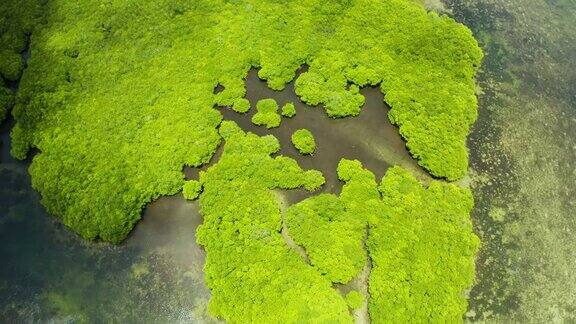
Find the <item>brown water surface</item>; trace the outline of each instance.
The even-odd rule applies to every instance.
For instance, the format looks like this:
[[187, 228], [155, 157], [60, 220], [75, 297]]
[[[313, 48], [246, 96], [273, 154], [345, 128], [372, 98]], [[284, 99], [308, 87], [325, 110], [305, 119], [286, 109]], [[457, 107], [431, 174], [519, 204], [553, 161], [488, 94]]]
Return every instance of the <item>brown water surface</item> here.
[[[266, 82], [258, 78], [257, 71], [253, 69], [249, 72], [246, 82], [246, 97], [251, 103], [251, 110], [245, 114], [240, 114], [227, 107], [220, 108], [225, 120], [233, 120], [244, 130], [262, 136], [271, 134], [278, 138], [281, 144], [280, 154], [295, 159], [303, 169], [317, 169], [325, 175], [326, 182], [321, 191], [338, 193], [342, 185], [336, 174], [337, 165], [342, 158], [360, 160], [367, 169], [371, 170], [379, 181], [390, 166], [400, 165], [409, 170], [425, 183], [432, 179], [416, 162], [410, 155], [403, 140], [398, 132], [398, 128], [389, 122], [387, 115], [390, 108], [383, 102], [383, 95], [378, 87], [367, 87], [360, 90], [366, 99], [361, 114], [356, 117], [335, 119], [329, 118], [321, 106], [315, 107], [308, 106], [300, 101], [294, 90], [294, 82], [289, 83], [283, 91], [275, 91], [268, 88]], [[282, 117], [281, 127], [269, 129], [254, 125], [250, 120], [256, 112], [255, 106], [258, 100], [272, 98], [276, 100], [280, 108], [285, 104], [290, 102], [294, 103], [297, 113], [293, 118]], [[304, 128], [310, 130], [314, 135], [317, 147], [314, 155], [301, 155], [291, 143], [291, 137], [295, 130]], [[304, 198], [309, 195], [302, 190], [293, 190], [288, 193], [288, 199], [291, 204]], [[197, 178], [197, 169], [185, 168], [186, 178]], [[212, 161], [217, 161], [218, 155]]]

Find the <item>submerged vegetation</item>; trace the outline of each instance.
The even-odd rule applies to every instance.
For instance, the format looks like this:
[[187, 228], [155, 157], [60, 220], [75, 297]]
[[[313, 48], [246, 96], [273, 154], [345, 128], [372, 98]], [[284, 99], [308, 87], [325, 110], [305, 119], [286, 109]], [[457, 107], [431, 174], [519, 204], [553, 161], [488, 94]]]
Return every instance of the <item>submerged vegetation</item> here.
[[302, 154], [313, 154], [316, 148], [316, 143], [312, 133], [306, 129], [299, 129], [294, 132], [291, 137], [291, 141], [298, 151]]
[[476, 263], [480, 269], [475, 286], [470, 293], [470, 308], [466, 315], [468, 321], [508, 323], [576, 323], [576, 264], [575, 233], [576, 187], [575, 182], [576, 144], [576, 30], [573, 26], [576, 19], [576, 2], [572, 0], [549, 1], [545, 0], [521, 0], [512, 2], [505, 0], [446, 0], [456, 19], [467, 24], [474, 32], [487, 55], [477, 83], [482, 90], [479, 99], [483, 107], [481, 117], [470, 139], [473, 148], [471, 152], [472, 186], [475, 196], [474, 224], [483, 244]]

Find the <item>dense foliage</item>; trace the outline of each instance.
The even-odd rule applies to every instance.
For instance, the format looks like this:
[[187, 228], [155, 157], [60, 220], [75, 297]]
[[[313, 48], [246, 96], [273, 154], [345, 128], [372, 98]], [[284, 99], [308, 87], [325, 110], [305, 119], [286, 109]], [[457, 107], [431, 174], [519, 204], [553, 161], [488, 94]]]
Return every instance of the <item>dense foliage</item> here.
[[294, 241], [305, 249], [312, 265], [323, 275], [335, 283], [347, 283], [361, 271], [366, 261], [366, 254], [363, 243], [366, 224], [347, 210], [347, 206], [337, 196], [330, 194], [322, 194], [305, 200], [289, 208], [285, 216], [285, 221], [290, 235]]
[[[25, 159], [30, 148], [40, 149], [30, 168], [34, 187], [42, 194], [44, 206], [85, 238], [120, 242], [139, 219], [142, 206], [157, 197], [177, 192], [183, 185], [182, 165], [197, 166], [209, 160], [220, 141], [216, 128], [222, 117], [213, 105], [227, 106], [241, 112], [248, 109], [244, 79], [250, 67], [260, 67], [259, 74], [274, 89], [280, 89], [293, 79], [298, 68], [305, 63], [311, 67], [296, 80], [296, 92], [309, 104], [323, 104], [331, 117], [357, 115], [363, 101], [358, 86], [380, 84], [392, 109], [389, 117], [398, 125], [413, 155], [435, 175], [455, 179], [463, 176], [467, 166], [465, 140], [469, 126], [476, 116], [473, 77], [482, 55], [468, 29], [447, 17], [440, 17], [407, 0], [369, 0], [339, 1], [299, 0], [286, 2], [251, 0], [240, 1], [208, 0], [193, 1], [165, 0], [146, 2], [131, 0], [106, 2], [53, 0], [47, 3], [41, 25], [32, 35], [32, 52], [13, 114], [17, 122], [12, 132], [12, 155]], [[279, 118], [266, 115], [262, 122], [272, 127]], [[19, 16], [25, 9], [11, 4], [10, 13]], [[224, 91], [213, 93], [219, 84]]]
[[[372, 321], [376, 323], [389, 322], [460, 322], [468, 304], [462, 292], [472, 284], [474, 276], [474, 257], [479, 245], [478, 239], [473, 233], [469, 215], [472, 208], [472, 198], [470, 192], [450, 184], [434, 182], [426, 189], [406, 171], [396, 166], [387, 172], [379, 187], [372, 173], [364, 169], [359, 161], [341, 160], [338, 167], [338, 176], [345, 184], [339, 197], [325, 194], [310, 198], [291, 207], [285, 215], [291, 237], [306, 250], [312, 264], [321, 273], [334, 282], [345, 282], [358, 274], [365, 262], [363, 241], [366, 224], [369, 228], [367, 246], [372, 263], [369, 285], [369, 308]], [[346, 300], [354, 304], [361, 303], [356, 296]]]
[[363, 102], [363, 97], [358, 91], [358, 86], [379, 84], [385, 96], [385, 100], [392, 108], [389, 116], [391, 121], [398, 125], [410, 151], [420, 164], [436, 176], [454, 180], [460, 178], [466, 173], [468, 161], [465, 142], [470, 126], [476, 118], [476, 98], [474, 92], [474, 74], [482, 58], [482, 52], [468, 29], [455, 23], [452, 19], [431, 12], [427, 14], [419, 7], [407, 1], [395, 0], [391, 1], [362, 1], [331, 3], [323, 8], [329, 15], [340, 11], [344, 14], [325, 19], [323, 31], [331, 36], [324, 38], [312, 59], [306, 61], [311, 67], [296, 80], [296, 91], [304, 101], [312, 105], [323, 104], [328, 114], [333, 117], [357, 115]]
[[263, 125], [269, 128], [273, 128], [279, 126], [281, 122], [281, 118], [278, 112], [278, 103], [273, 99], [269, 98], [267, 99], [262, 99], [258, 101], [256, 107], [257, 111], [252, 118], [252, 122], [256, 125]]
[[[212, 293], [209, 309], [212, 314], [231, 322], [297, 322], [313, 320], [332, 322], [351, 322], [348, 308], [360, 307], [365, 296], [358, 292], [343, 296], [331, 287], [334, 282], [344, 283], [357, 276], [365, 264], [368, 252], [373, 265], [369, 283], [369, 309], [373, 322], [394, 322], [459, 321], [466, 308], [463, 292], [473, 281], [474, 257], [478, 244], [468, 217], [472, 204], [470, 192], [450, 184], [433, 182], [427, 190], [406, 171], [396, 166], [389, 170], [379, 186], [373, 174], [365, 169], [359, 161], [341, 160], [337, 172], [340, 179], [345, 182], [340, 195], [324, 194], [314, 196], [288, 208], [284, 217], [290, 237], [307, 253], [310, 265], [288, 246], [280, 234], [282, 219], [277, 199], [272, 190], [276, 188], [291, 189], [304, 186], [311, 190], [319, 187], [324, 180], [316, 171], [302, 171], [294, 161], [281, 155], [273, 159], [270, 155], [280, 150], [278, 141], [270, 135], [262, 137], [243, 132], [235, 123], [225, 121], [219, 129], [225, 140], [224, 152], [220, 160], [199, 177], [204, 190], [199, 198], [204, 221], [198, 230], [197, 240], [207, 250], [206, 279]], [[367, 250], [363, 244], [367, 234]]]
[[291, 141], [298, 151], [302, 154], [313, 154], [316, 148], [316, 143], [312, 133], [306, 129], [299, 129], [294, 132], [291, 137]]
[[4, 80], [14, 81], [19, 79], [23, 68], [23, 60], [20, 54], [26, 49], [27, 35], [31, 33], [35, 25], [40, 18], [40, 14], [42, 6], [40, 1], [30, 0], [19, 1], [13, 0], [3, 0], [0, 4], [0, 74]]
[[4, 83], [1, 79], [0, 81], [0, 123], [6, 118], [9, 111], [13, 105], [14, 99], [13, 101], [13, 96], [12, 92], [8, 89], [4, 87], [3, 88]]
[[398, 167], [394, 167], [387, 172], [379, 188], [382, 194], [382, 212], [380, 217], [374, 220], [371, 226], [367, 243], [373, 267], [369, 278], [369, 306], [372, 323], [450, 322], [461, 322], [467, 307], [467, 302], [463, 293], [474, 281], [474, 257], [479, 245], [478, 237], [473, 234], [471, 221], [469, 217], [473, 204], [472, 196], [469, 190], [459, 188], [454, 185], [434, 182], [426, 189], [408, 172]]
[[281, 112], [282, 116], [290, 118], [296, 115], [296, 111], [294, 103], [290, 102], [288, 102], [282, 107]]
[[184, 198], [188, 200], [192, 200], [197, 199], [202, 189], [202, 186], [200, 182], [195, 180], [189, 180], [184, 183], [183, 188], [183, 194]]
[[3, 0], [0, 4], [0, 123], [4, 120], [12, 107], [14, 102], [12, 93], [6, 86], [4, 81], [15, 81], [19, 79], [21, 75], [24, 63], [21, 54], [26, 49], [27, 36], [32, 30], [40, 15], [41, 5], [38, 1], [30, 0], [19, 1], [11, 0]]
[[247, 99], [243, 98], [239, 98], [241, 99], [236, 99], [233, 104], [232, 107], [233, 110], [239, 113], [247, 113], [250, 109], [250, 103]]
[[271, 135], [260, 137], [250, 133], [246, 134], [234, 122], [222, 122], [220, 132], [225, 140], [224, 152], [219, 162], [200, 175], [204, 190], [200, 197], [200, 205], [204, 221], [197, 231], [197, 240], [207, 251], [205, 270], [206, 282], [213, 294], [208, 309], [214, 315], [233, 323], [288, 323], [308, 321], [313, 318], [321, 322], [351, 322], [345, 300], [331, 287], [331, 283], [303, 261], [299, 255], [288, 247], [280, 235], [282, 220], [276, 196], [271, 189], [278, 188], [291, 189], [306, 185], [311, 189], [319, 187], [324, 180], [317, 172], [301, 170], [293, 159], [282, 157], [273, 158], [269, 155], [279, 150], [279, 142]]
[[346, 296], [346, 301], [348, 305], [351, 309], [357, 309], [361, 307], [364, 301], [364, 295], [361, 293], [357, 291], [354, 290], [349, 292]]

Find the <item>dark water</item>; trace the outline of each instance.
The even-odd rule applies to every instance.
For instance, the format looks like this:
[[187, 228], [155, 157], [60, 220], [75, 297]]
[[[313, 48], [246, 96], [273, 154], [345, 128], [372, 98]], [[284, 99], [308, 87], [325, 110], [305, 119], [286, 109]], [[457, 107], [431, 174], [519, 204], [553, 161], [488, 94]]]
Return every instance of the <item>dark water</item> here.
[[2, 262], [0, 269], [0, 317], [3, 322], [42, 321], [76, 321], [107, 322], [111, 320], [135, 322], [142, 318], [163, 322], [189, 321], [200, 322], [205, 321], [205, 307], [209, 293], [203, 283], [202, 272], [204, 253], [195, 243], [195, 229], [201, 221], [196, 202], [186, 202], [180, 195], [162, 198], [148, 206], [141, 221], [126, 242], [119, 246], [84, 241], [68, 230], [57, 220], [46, 213], [40, 202], [39, 194], [32, 189], [28, 172], [29, 161], [15, 161], [9, 156], [8, 131], [13, 122], [9, 121], [2, 125], [0, 132], [2, 144], [0, 161], [0, 258]]
[[[361, 113], [358, 117], [336, 119], [328, 118], [322, 106], [312, 107], [301, 102], [294, 92], [294, 82], [289, 83], [283, 91], [275, 91], [268, 88], [265, 81], [260, 80], [257, 75], [257, 71], [253, 69], [249, 72], [246, 82], [247, 92], [246, 97], [251, 103], [251, 110], [246, 114], [239, 114], [226, 107], [220, 107], [225, 120], [232, 120], [238, 123], [242, 129], [262, 136], [270, 133], [279, 139], [281, 146], [280, 154], [295, 159], [303, 169], [314, 169], [322, 171], [326, 179], [322, 191], [338, 193], [343, 183], [337, 179], [336, 169], [340, 159], [359, 159], [363, 165], [374, 173], [379, 181], [390, 166], [400, 165], [410, 170], [423, 181], [429, 181], [430, 177], [412, 158], [406, 148], [405, 143], [399, 135], [397, 127], [391, 124], [387, 116], [389, 108], [383, 101], [383, 95], [377, 87], [367, 87], [360, 90], [366, 99]], [[293, 118], [282, 117], [281, 127], [269, 129], [255, 125], [250, 121], [256, 111], [255, 106], [259, 99], [272, 98], [276, 100], [280, 108], [286, 103], [293, 102], [297, 112]], [[292, 132], [305, 127], [314, 135], [317, 147], [314, 155], [301, 155], [291, 143]], [[306, 194], [302, 189], [287, 192], [290, 202], [301, 200]], [[197, 178], [197, 171], [187, 168], [185, 172], [189, 178]]]

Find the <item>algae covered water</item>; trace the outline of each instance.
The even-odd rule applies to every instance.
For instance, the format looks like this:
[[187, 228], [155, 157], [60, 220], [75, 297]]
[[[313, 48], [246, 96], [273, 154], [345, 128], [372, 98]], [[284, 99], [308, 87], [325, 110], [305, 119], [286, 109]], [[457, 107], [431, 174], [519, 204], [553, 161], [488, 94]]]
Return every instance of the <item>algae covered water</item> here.
[[[571, 27], [576, 20], [576, 4], [572, 1], [510, 1], [496, 0], [468, 1], [449, 0], [444, 3], [432, 0], [430, 7], [448, 14], [469, 26], [486, 54], [483, 67], [478, 77], [479, 118], [472, 131], [468, 144], [471, 160], [470, 176], [466, 179], [473, 190], [476, 201], [472, 219], [483, 244], [477, 260], [476, 284], [468, 294], [470, 305], [465, 317], [466, 321], [524, 322], [568, 322], [576, 320], [575, 239], [576, 221], [574, 217], [576, 153], [576, 33]], [[143, 319], [159, 322], [211, 322], [205, 311], [210, 294], [203, 277], [205, 251], [196, 244], [196, 228], [202, 223], [198, 203], [184, 200], [180, 195], [162, 197], [146, 206], [141, 220], [124, 243], [118, 246], [84, 241], [49, 215], [40, 204], [40, 196], [31, 187], [28, 170], [30, 161], [17, 161], [9, 156], [9, 132], [14, 122], [8, 119], [1, 127], [0, 188], [0, 318], [7, 321], [106, 322], [112, 321], [137, 322]], [[235, 120], [246, 131], [277, 136], [282, 146], [280, 154], [292, 157], [305, 169], [313, 168], [323, 171], [327, 181], [322, 191], [338, 193], [342, 184], [336, 177], [336, 167], [341, 157], [360, 159], [379, 179], [391, 165], [401, 165], [427, 183], [429, 176], [410, 156], [395, 126], [391, 125], [386, 116], [388, 109], [379, 90], [368, 87], [360, 89], [367, 101], [357, 118], [329, 119], [321, 107], [309, 107], [298, 100], [292, 82], [281, 92], [270, 90], [252, 70], [247, 76], [247, 96], [253, 106], [258, 99], [275, 98], [279, 103], [294, 102], [298, 113], [291, 119], [284, 119], [281, 128], [269, 130], [252, 125], [249, 115], [240, 115], [225, 107], [218, 108], [226, 120]], [[292, 132], [300, 128], [310, 129], [317, 139], [317, 152], [312, 156], [300, 156], [290, 142]], [[291, 205], [308, 196], [303, 190], [286, 192]], [[197, 179], [198, 169], [186, 168], [184, 172], [189, 179]], [[210, 163], [218, 161], [218, 153]]]

